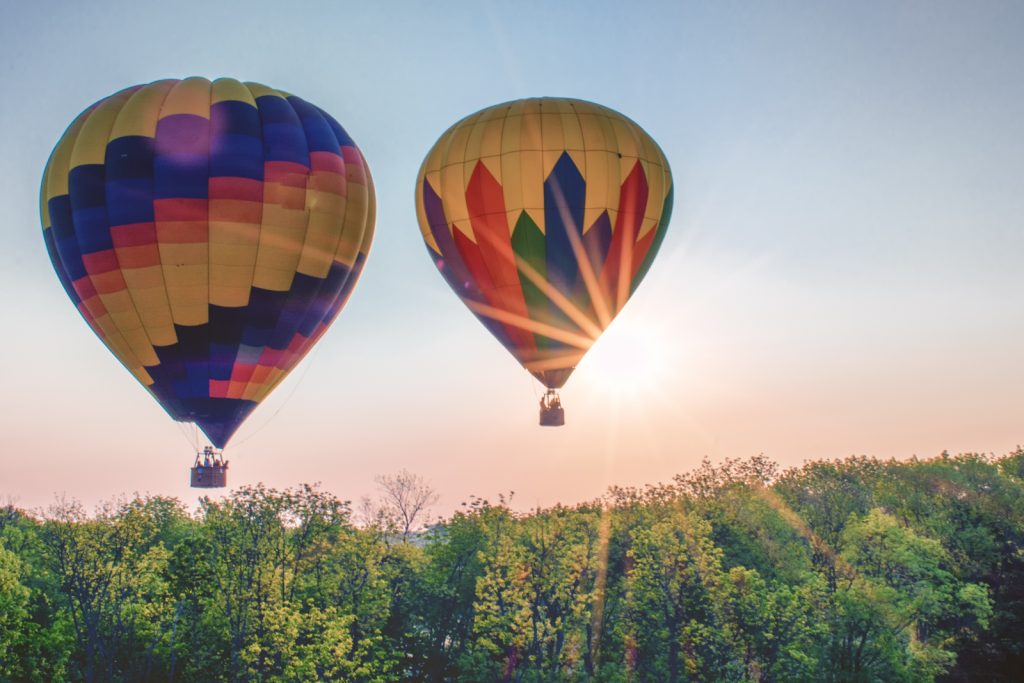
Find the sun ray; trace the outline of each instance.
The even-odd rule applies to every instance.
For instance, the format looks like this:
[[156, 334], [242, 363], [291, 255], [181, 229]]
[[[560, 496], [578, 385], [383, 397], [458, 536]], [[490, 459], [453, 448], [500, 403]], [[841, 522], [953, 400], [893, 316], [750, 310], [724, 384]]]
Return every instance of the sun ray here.
[[593, 595], [593, 606], [591, 620], [591, 630], [594, 635], [591, 647], [591, 661], [599, 661], [600, 645], [600, 640], [602, 629], [608, 566], [609, 544], [611, 533], [611, 519], [612, 511], [608, 505], [604, 504], [601, 509], [598, 525], [598, 543], [596, 552], [597, 570]]
[[598, 324], [602, 330], [607, 328], [613, 318], [605, 296], [600, 286], [589, 257], [583, 245], [578, 232], [574, 228], [574, 222], [566, 204], [564, 194], [558, 179], [555, 177], [551, 187], [557, 196], [559, 210], [565, 230], [582, 276], [583, 281], [598, 318]]
[[568, 353], [543, 359], [523, 362], [523, 366], [530, 372], [538, 372], [548, 370], [557, 370], [576, 366], [582, 357], [583, 352], [574, 353]]
[[[592, 338], [591, 343], [601, 335], [603, 329], [592, 320], [563, 293], [551, 284], [542, 276], [522, 257], [514, 256], [514, 263], [521, 273], [544, 294], [583, 331]], [[484, 233], [480, 236], [485, 240], [495, 240], [494, 236]], [[502, 257], [513, 261], [513, 257], [506, 254]]]
[[584, 350], [589, 348], [594, 343], [594, 339], [583, 335], [564, 330], [553, 325], [539, 322], [523, 316], [517, 315], [496, 307], [467, 299], [466, 305], [475, 313], [516, 328], [521, 329], [565, 343]]

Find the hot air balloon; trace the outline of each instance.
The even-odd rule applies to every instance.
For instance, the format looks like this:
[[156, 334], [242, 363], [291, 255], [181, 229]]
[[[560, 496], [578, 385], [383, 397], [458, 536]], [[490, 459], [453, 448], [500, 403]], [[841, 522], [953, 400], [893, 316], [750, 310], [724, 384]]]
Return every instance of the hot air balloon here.
[[646, 274], [664, 238], [671, 212], [673, 188], [669, 164], [657, 144], [642, 128], [622, 114], [595, 103], [565, 98], [521, 99], [487, 108], [458, 121], [439, 138], [424, 160], [417, 179], [416, 198], [418, 220], [428, 251], [451, 288], [519, 363], [548, 389], [541, 400], [540, 425], [564, 425], [564, 413], [558, 394], [580, 360], [628, 300]]
[[373, 234], [374, 191], [367, 163], [351, 138], [329, 114], [300, 98], [259, 84], [225, 79], [186, 78], [129, 87], [95, 103], [76, 118], [57, 143], [44, 170], [41, 192], [41, 217], [46, 248], [65, 291], [97, 336], [175, 420], [195, 423], [218, 450], [224, 448], [243, 421], [304, 356], [342, 310], [362, 270]]

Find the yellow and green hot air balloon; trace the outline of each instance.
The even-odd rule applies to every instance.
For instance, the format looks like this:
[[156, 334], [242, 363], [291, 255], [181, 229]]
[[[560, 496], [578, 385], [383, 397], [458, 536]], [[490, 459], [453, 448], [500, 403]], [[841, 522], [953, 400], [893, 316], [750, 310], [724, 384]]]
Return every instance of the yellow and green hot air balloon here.
[[443, 277], [466, 305], [525, 368], [549, 389], [542, 401], [541, 424], [560, 425], [565, 421], [556, 390], [563, 386], [582, 357], [625, 304], [647, 272], [665, 236], [672, 205], [673, 186], [669, 165], [661, 149], [640, 126], [616, 111], [594, 103], [566, 98], [522, 99], [486, 108], [459, 121], [439, 138], [422, 164], [416, 187], [417, 212], [423, 238]]

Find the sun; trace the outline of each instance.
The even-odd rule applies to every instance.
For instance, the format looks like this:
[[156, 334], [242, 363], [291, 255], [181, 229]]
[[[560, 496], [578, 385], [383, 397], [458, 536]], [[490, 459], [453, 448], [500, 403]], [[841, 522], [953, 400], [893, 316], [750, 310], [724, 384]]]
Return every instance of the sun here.
[[618, 398], [629, 399], [641, 397], [663, 388], [670, 361], [666, 331], [661, 325], [639, 316], [624, 319], [621, 315], [604, 332], [591, 348], [578, 366], [577, 375], [597, 393]]

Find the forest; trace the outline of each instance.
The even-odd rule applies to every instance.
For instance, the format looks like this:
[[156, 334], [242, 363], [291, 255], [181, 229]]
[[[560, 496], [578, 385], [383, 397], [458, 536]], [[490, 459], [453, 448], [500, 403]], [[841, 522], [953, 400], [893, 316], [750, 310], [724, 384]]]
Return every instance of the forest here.
[[708, 463], [656, 486], [611, 489], [597, 501], [517, 512], [511, 491], [491, 500], [471, 496], [447, 519], [426, 517], [435, 497], [423, 478], [405, 472], [378, 478], [378, 497], [353, 504], [311, 485], [280, 491], [262, 486], [238, 488], [221, 500], [203, 499], [195, 510], [172, 498], [139, 496], [112, 501], [89, 513], [76, 501], [58, 500], [47, 509], [29, 512], [12, 504], [0, 508], [0, 681], [713, 681], [1011, 681], [1024, 673], [1024, 448], [1005, 455], [945, 454], [930, 459], [882, 460], [866, 457], [811, 462], [784, 471], [766, 457]]

